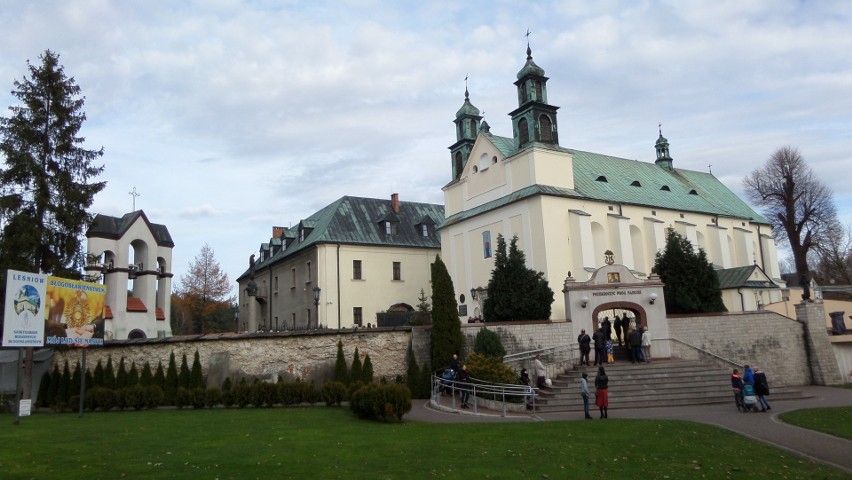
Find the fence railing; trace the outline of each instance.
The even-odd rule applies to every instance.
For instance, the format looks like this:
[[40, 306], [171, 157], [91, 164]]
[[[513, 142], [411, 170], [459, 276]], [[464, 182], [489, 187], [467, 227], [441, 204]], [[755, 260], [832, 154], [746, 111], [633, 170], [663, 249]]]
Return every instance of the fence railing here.
[[[708, 358], [716, 362], [716, 363], [725, 364], [739, 368], [743, 368], [744, 364], [740, 362], [726, 358], [680, 339], [673, 337], [667, 337], [669, 338], [656, 339], [652, 341], [657, 342], [662, 342], [664, 341], [687, 347], [689, 349], [695, 351], [695, 359]], [[675, 350], [670, 344], [670, 350], [674, 356]]]
[[455, 379], [442, 378], [436, 371], [432, 375], [431, 402], [435, 405], [441, 405], [440, 400], [442, 396], [450, 396], [450, 408], [457, 410], [461, 407], [462, 397], [467, 396], [470, 407], [473, 412], [477, 414], [481, 404], [491, 409], [500, 411], [501, 415], [505, 417], [510, 409], [508, 405], [521, 405], [530, 410], [534, 410], [539, 389], [525, 385], [493, 383], [473, 378], [465, 382], [461, 382]]

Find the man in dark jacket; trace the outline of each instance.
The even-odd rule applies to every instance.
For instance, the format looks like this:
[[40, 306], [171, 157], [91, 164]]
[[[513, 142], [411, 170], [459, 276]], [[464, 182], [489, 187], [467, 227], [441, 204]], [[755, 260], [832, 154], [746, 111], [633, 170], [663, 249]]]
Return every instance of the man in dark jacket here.
[[759, 367], [754, 367], [754, 386], [756, 395], [761, 406], [761, 413], [772, 409], [765, 397], [769, 395], [769, 389], [767, 380], [765, 374]]
[[595, 352], [595, 356], [594, 365], [602, 365], [605, 358], [605, 336], [603, 332], [600, 328], [597, 328], [594, 333], [592, 337], [594, 344]]
[[619, 346], [622, 346], [622, 320], [620, 316], [616, 314], [613, 325]]
[[638, 361], [641, 362], [643, 358], [641, 349], [642, 335], [641, 327], [638, 326], [630, 332], [629, 339], [629, 343], [631, 350], [632, 355], [631, 356], [632, 363], [634, 364]]
[[458, 382], [457, 385], [461, 392], [461, 401], [462, 403], [461, 408], [465, 409], [469, 408], [468, 403], [470, 392], [470, 385], [468, 382], [470, 381], [470, 377], [465, 364], [462, 364], [458, 372], [457, 378]]
[[578, 337], [578, 342], [581, 354], [581, 358], [580, 365], [589, 365], [589, 355], [591, 348], [591, 337], [586, 333], [585, 329], [582, 329], [580, 334]]

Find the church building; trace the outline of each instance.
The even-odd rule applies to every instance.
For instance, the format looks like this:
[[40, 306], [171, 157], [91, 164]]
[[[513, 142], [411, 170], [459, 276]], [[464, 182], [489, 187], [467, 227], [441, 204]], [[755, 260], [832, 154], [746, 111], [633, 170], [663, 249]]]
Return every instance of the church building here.
[[668, 140], [660, 132], [652, 151], [638, 153], [637, 158], [650, 157], [648, 161], [633, 160], [561, 146], [556, 107], [549, 102], [545, 71], [535, 63], [528, 45], [526, 63], [516, 76], [518, 107], [510, 113], [512, 138], [494, 135], [474, 105], [466, 88], [464, 103], [455, 115], [456, 141], [450, 146], [452, 179], [444, 188], [446, 220], [440, 225], [441, 251], [457, 292], [472, 292], [461, 302], [469, 317], [480, 316], [486, 288], [494, 266], [494, 248], [498, 234], [508, 241], [517, 234], [519, 248], [524, 251], [529, 268], [543, 272], [555, 294], [551, 320], [566, 320], [566, 307], [562, 289], [566, 277], [584, 283], [604, 264], [605, 253], [637, 279], [649, 279], [657, 252], [664, 248], [666, 230], [671, 227], [697, 247], [705, 250], [721, 279], [724, 300], [729, 311], [753, 310], [781, 300], [781, 279], [776, 248], [769, 223], [710, 173], [677, 168]]

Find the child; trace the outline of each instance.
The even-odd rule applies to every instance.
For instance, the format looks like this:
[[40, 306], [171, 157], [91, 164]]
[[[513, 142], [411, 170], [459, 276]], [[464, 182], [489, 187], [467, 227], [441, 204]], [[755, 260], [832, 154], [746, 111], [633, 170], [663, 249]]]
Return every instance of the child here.
[[607, 363], [609, 364], [613, 364], [614, 362], [613, 342], [612, 342], [611, 338], [607, 338], [605, 342], [605, 348], [607, 355]]

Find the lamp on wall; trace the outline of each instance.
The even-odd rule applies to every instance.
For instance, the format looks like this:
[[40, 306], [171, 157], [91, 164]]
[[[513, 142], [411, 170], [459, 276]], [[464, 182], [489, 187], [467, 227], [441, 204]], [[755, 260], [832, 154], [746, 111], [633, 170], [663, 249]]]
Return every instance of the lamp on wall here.
[[650, 304], [652, 304], [653, 305], [658, 297], [659, 296], [655, 293], [651, 293], [649, 296]]
[[477, 296], [476, 295], [477, 291], [476, 288], [471, 288], [470, 291], [471, 298], [472, 300], [476, 300]]
[[317, 286], [313, 288], [312, 293], [313, 291], [313, 296], [314, 304], [316, 308], [316, 313], [317, 329], [319, 326], [319, 314], [318, 307], [320, 299], [321, 289]]
[[585, 309], [589, 301], [589, 299], [587, 296], [583, 296], [581, 299], [581, 307]]

